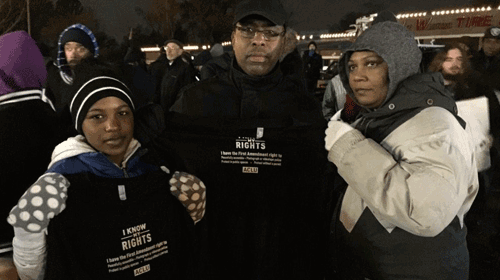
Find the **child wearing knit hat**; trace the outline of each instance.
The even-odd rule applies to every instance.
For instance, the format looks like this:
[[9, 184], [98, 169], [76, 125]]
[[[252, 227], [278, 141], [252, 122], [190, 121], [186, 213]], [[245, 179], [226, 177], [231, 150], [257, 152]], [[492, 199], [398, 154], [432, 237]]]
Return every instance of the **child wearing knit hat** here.
[[34, 279], [48, 278], [53, 279], [73, 279], [77, 276], [90, 279], [131, 279], [146, 272], [151, 279], [166, 277], [174, 279], [189, 279], [197, 271], [191, 261], [197, 252], [194, 243], [194, 226], [205, 214], [205, 185], [196, 177], [184, 172], [170, 172], [177, 167], [157, 158], [155, 154], [142, 146], [134, 136], [134, 113], [135, 107], [132, 94], [125, 84], [111, 75], [100, 75], [98, 70], [93, 77], [86, 77], [74, 95], [70, 107], [73, 123], [80, 135], [67, 139], [55, 148], [47, 171], [23, 195], [8, 217], [8, 221], [14, 228], [15, 236], [13, 242], [15, 263], [21, 278]]

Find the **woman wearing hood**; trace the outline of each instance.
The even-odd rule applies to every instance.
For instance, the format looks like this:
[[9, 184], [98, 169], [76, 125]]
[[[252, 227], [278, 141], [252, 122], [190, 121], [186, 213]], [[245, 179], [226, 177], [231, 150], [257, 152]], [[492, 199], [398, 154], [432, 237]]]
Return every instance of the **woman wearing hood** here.
[[74, 126], [79, 135], [69, 138], [54, 149], [48, 170], [27, 190], [10, 213], [8, 221], [14, 228], [14, 262], [21, 279], [133, 279], [140, 274], [142, 279], [192, 279], [196, 273], [193, 263], [195, 251], [194, 242], [194, 226], [205, 214], [205, 187], [198, 178], [183, 172], [173, 172], [176, 165], [157, 158], [156, 154], [144, 147], [134, 136], [134, 115], [135, 107], [131, 92], [126, 85], [106, 70], [97, 68], [94, 76], [79, 75], [75, 81], [77, 90], [70, 104], [70, 110]]
[[348, 125], [339, 118], [340, 111], [333, 117], [326, 132], [325, 143], [329, 160], [335, 164], [347, 187], [341, 201], [336, 227], [344, 253], [348, 254], [345, 265], [340, 265], [352, 275], [373, 279], [468, 279], [469, 257], [466, 242], [466, 227], [464, 223], [464, 216], [470, 208], [478, 190], [478, 180], [472, 144], [465, 123], [457, 115], [457, 108], [449, 92], [445, 89], [442, 76], [438, 74], [418, 74], [421, 54], [412, 34], [403, 26], [394, 22], [383, 22], [374, 25], [364, 32], [344, 54], [340, 61], [340, 75], [349, 96], [363, 108], [355, 121]]
[[[42, 87], [47, 78], [47, 72], [44, 65], [44, 59], [35, 41], [25, 31], [16, 31], [0, 35], [0, 141], [1, 145], [0, 168], [0, 213], [3, 217], [7, 216], [11, 208], [30, 185], [46, 168], [50, 160], [50, 154], [56, 144], [62, 140], [58, 135], [56, 115], [49, 101], [45, 98]], [[3, 220], [0, 224], [0, 275], [8, 278], [12, 273], [14, 278], [15, 270], [12, 261], [12, 239], [14, 235], [10, 226]], [[8, 267], [12, 267], [12, 272], [8, 272]]]

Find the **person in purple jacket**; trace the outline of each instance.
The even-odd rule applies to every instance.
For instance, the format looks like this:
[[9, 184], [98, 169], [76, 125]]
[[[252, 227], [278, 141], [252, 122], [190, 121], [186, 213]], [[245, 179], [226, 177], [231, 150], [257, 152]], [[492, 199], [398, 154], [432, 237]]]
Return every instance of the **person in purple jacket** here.
[[[56, 144], [62, 140], [58, 138], [55, 115], [50, 103], [44, 96], [41, 86], [46, 82], [47, 74], [43, 57], [34, 40], [25, 31], [16, 31], [0, 36], [0, 141], [1, 145], [0, 170], [0, 213], [5, 217], [19, 198], [47, 167], [50, 161], [50, 155]], [[0, 274], [5, 273], [9, 277], [17, 277], [12, 261], [12, 241], [14, 234], [10, 225], [4, 221], [0, 225]]]

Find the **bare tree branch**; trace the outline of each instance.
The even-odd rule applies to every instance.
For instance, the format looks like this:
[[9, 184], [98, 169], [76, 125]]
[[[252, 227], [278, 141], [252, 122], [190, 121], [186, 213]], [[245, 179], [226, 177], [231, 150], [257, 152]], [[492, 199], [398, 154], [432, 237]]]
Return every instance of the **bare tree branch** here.
[[24, 6], [19, 15], [15, 20], [8, 28], [3, 31], [4, 34], [9, 32], [14, 29], [14, 28], [24, 17], [25, 12], [26, 8]]
[[7, 1], [2, 1], [0, 8], [0, 32], [1, 34], [9, 32], [15, 28], [25, 16], [24, 16], [26, 8], [25, 1], [21, 0], [16, 0], [14, 1], [11, 0]]

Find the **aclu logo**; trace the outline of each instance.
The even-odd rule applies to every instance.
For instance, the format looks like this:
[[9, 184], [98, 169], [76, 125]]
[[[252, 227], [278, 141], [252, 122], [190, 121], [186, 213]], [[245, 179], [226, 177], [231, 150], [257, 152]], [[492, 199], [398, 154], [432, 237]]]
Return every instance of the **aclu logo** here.
[[137, 276], [150, 271], [150, 264], [148, 264], [146, 265], [141, 267], [134, 270], [134, 276]]
[[258, 167], [243, 167], [243, 173], [252, 173], [257, 174], [258, 172]]

